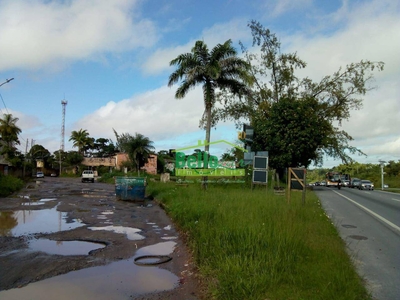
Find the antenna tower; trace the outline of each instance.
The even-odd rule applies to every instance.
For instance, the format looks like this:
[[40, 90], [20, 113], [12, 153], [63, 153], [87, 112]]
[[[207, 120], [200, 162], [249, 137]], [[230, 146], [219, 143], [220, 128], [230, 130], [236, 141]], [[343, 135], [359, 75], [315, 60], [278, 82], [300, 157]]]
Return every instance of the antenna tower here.
[[61, 142], [60, 151], [61, 149], [64, 153], [64, 145], [65, 127], [65, 114], [67, 102], [66, 100], [62, 100], [61, 102], [62, 106], [62, 119], [61, 136]]

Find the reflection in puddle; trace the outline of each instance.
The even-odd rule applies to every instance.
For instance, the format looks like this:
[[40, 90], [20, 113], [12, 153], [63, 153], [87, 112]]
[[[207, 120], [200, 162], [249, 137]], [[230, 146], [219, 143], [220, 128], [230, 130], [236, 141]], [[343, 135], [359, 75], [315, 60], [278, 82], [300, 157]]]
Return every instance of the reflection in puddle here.
[[46, 203], [42, 202], [24, 202], [26, 203], [21, 203], [22, 206], [30, 206], [43, 205]]
[[22, 206], [31, 206], [42, 205], [46, 203], [46, 202], [58, 200], [55, 198], [46, 198], [38, 200], [30, 200], [30, 198], [29, 196], [25, 196], [21, 198], [27, 199], [30, 201], [28, 202], [21, 203]]
[[66, 300], [73, 299], [99, 300], [108, 299], [127, 299], [131, 296], [136, 296], [156, 292], [171, 290], [178, 286], [179, 282], [179, 278], [174, 274], [166, 270], [155, 267], [142, 267], [135, 265], [133, 259], [129, 259], [112, 263], [106, 266], [94, 267], [72, 272], [34, 283], [22, 288], [0, 291], [0, 299], [29, 299], [33, 300], [52, 299]]
[[0, 212], [0, 236], [19, 236], [37, 233], [49, 233], [70, 230], [86, 225], [79, 220], [77, 221], [74, 219], [67, 219], [68, 216], [66, 212], [57, 212], [56, 207], [52, 209], [36, 210], [24, 210], [8, 212]]
[[39, 251], [44, 252], [48, 254], [67, 255], [88, 255], [89, 252], [96, 249], [104, 248], [105, 246], [104, 244], [82, 241], [57, 241], [45, 239], [37, 239], [29, 241], [29, 249], [35, 251]]
[[137, 233], [141, 231], [142, 230], [135, 228], [126, 227], [120, 226], [106, 226], [104, 227], [88, 227], [88, 229], [93, 230], [98, 230], [113, 231], [113, 232], [126, 234], [127, 238], [130, 240], [141, 240], [145, 238], [145, 237]]
[[41, 202], [45, 202], [57, 200], [56, 198], [46, 198], [38, 200]]
[[[132, 259], [115, 262], [105, 266], [95, 267], [72, 272], [34, 283], [22, 288], [4, 291], [0, 291], [0, 299], [22, 299], [41, 300], [45, 298], [62, 300], [73, 299], [101, 300], [106, 299], [128, 299], [129, 297], [164, 291], [171, 290], [179, 285], [179, 278], [174, 274], [166, 270], [154, 266], [150, 267], [137, 266], [134, 262], [134, 258], [130, 258]], [[137, 251], [136, 255], [167, 255], [173, 252], [176, 242], [164, 242], [142, 248]]]
[[161, 239], [168, 240], [173, 240], [178, 238], [175, 236], [163, 236], [165, 237], [161, 237]]
[[136, 253], [137, 256], [148, 255], [167, 255], [173, 252], [174, 248], [175, 247], [177, 243], [172, 241], [167, 241], [169, 242], [163, 242], [153, 245], [140, 248]]

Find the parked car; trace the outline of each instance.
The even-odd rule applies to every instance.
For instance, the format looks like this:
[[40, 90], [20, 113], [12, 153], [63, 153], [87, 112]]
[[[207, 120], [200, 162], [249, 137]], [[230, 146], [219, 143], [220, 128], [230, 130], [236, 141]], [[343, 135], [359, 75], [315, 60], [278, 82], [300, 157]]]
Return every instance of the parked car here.
[[39, 172], [36, 173], [36, 177], [39, 178], [44, 178], [44, 173], [39, 171]]
[[363, 190], [374, 190], [374, 185], [371, 181], [367, 180], [361, 180], [358, 186], [358, 189]]
[[82, 172], [81, 181], [84, 182], [86, 181], [94, 183], [95, 179], [94, 176], [94, 172], [91, 170], [86, 170]]
[[360, 184], [360, 179], [356, 178], [353, 178], [350, 183], [349, 187], [352, 188], [358, 188], [359, 182]]

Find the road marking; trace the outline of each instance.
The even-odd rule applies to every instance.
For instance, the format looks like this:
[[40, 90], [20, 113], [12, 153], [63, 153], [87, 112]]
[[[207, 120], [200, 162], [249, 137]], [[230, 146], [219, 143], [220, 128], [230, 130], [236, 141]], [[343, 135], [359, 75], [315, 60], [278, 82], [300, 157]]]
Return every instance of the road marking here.
[[400, 202], [400, 199], [391, 198], [393, 199], [391, 200], [398, 201]]
[[348, 200], [374, 216], [394, 229], [400, 232], [400, 227], [399, 227], [393, 223], [382, 217], [371, 210], [353, 200], [335, 191], [332, 192], [334, 192], [340, 196]]

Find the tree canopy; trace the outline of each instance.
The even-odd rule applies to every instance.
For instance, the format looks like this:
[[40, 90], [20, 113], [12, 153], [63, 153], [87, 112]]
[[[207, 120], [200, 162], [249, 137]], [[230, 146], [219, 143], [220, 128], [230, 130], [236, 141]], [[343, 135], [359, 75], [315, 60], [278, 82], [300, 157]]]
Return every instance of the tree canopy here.
[[270, 30], [266, 29], [257, 21], [251, 21], [249, 25], [253, 38], [253, 47], [257, 47], [260, 52], [250, 51], [241, 43], [242, 49], [246, 58], [251, 67], [250, 71], [254, 81], [251, 93], [237, 97], [225, 92], [218, 94], [217, 99], [222, 105], [214, 110], [214, 121], [231, 119], [237, 122], [250, 122], [254, 129], [254, 140], [253, 151], [267, 150], [270, 154], [270, 167], [275, 168], [308, 166], [313, 162], [317, 165], [322, 163], [324, 154], [342, 160], [345, 164], [354, 160], [349, 156], [354, 153], [363, 154], [360, 150], [348, 144], [353, 139], [350, 134], [340, 129], [342, 121], [349, 119], [351, 110], [362, 108], [362, 98], [371, 88], [369, 84], [372, 78], [374, 70], [383, 70], [384, 63], [364, 60], [357, 63], [352, 63], [330, 75], [324, 77], [317, 83], [307, 77], [301, 79], [296, 76], [296, 70], [306, 68], [306, 63], [298, 57], [296, 53], [282, 53], [279, 39]]
[[18, 136], [21, 132], [21, 130], [16, 124], [19, 119], [11, 115], [13, 114], [3, 114], [3, 116], [0, 120], [0, 155], [4, 155], [6, 159], [11, 160], [16, 154], [16, 145], [19, 145], [20, 143]]
[[135, 169], [139, 172], [140, 168], [148, 161], [149, 156], [155, 148], [152, 141], [147, 137], [137, 132], [134, 136], [128, 133], [119, 134], [114, 130], [115, 135], [117, 140], [117, 147], [122, 153], [127, 153], [130, 160]]
[[73, 147], [77, 147], [80, 154], [83, 155], [85, 150], [88, 146], [92, 146], [94, 141], [92, 140], [94, 139], [89, 136], [89, 134], [87, 130], [80, 129], [79, 131], [72, 131], [71, 134], [69, 141], [73, 141]]
[[237, 56], [237, 51], [233, 48], [231, 40], [227, 40], [225, 43], [216, 45], [210, 52], [207, 46], [203, 41], [196, 41], [195, 45], [192, 49], [190, 53], [181, 54], [170, 62], [170, 66], [177, 66], [176, 70], [170, 75], [168, 85], [171, 86], [180, 81], [182, 81], [174, 96], [179, 99], [185, 97], [188, 91], [201, 84], [203, 90], [205, 110], [204, 116], [206, 127], [206, 139], [205, 152], [209, 151], [210, 134], [212, 121], [212, 109], [215, 103], [215, 94], [218, 89], [223, 89], [228, 90], [233, 94], [238, 94], [247, 89], [247, 84], [249, 79], [247, 71], [249, 67], [249, 64]]

